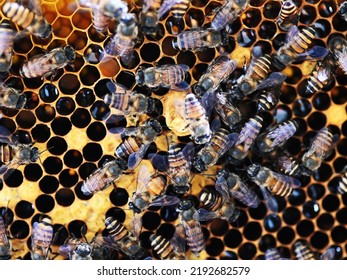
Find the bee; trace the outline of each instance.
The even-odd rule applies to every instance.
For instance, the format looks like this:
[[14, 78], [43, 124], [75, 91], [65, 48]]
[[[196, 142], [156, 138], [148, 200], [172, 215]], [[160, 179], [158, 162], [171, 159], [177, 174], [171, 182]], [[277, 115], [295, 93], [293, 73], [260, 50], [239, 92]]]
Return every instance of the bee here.
[[244, 11], [247, 6], [249, 2], [249, 0], [237, 0], [235, 1], [226, 1], [226, 3], [217, 9], [214, 17], [212, 20], [211, 24], [211, 28], [218, 31], [223, 29], [229, 25]]
[[71, 46], [67, 45], [65, 46], [53, 49], [46, 54], [34, 57], [30, 60], [25, 63], [20, 69], [20, 75], [25, 78], [47, 77], [52, 74], [57, 70], [62, 68], [71, 63], [75, 60], [76, 54], [74, 49]]
[[133, 91], [125, 89], [122, 85], [112, 82], [107, 82], [107, 87], [110, 92], [104, 96], [104, 100], [105, 104], [123, 112], [125, 115], [140, 114], [144, 113], [148, 114], [152, 113], [155, 109], [155, 99]]
[[138, 127], [132, 128], [126, 128], [122, 130], [122, 138], [124, 138], [123, 142], [116, 148], [114, 153], [116, 157], [120, 159], [124, 159], [128, 158], [128, 165], [129, 169], [133, 169], [140, 163], [144, 156], [151, 143], [162, 133], [162, 127], [158, 121], [154, 119], [148, 119], [144, 124]]
[[244, 125], [241, 130], [236, 141], [235, 145], [230, 149], [229, 154], [234, 158], [237, 160], [243, 160], [247, 155], [249, 150], [254, 143], [262, 127], [263, 121], [263, 120], [260, 116], [256, 115], [254, 118], [250, 118]]
[[0, 181], [6, 178], [11, 175], [16, 168], [20, 165], [25, 165], [36, 162], [40, 158], [40, 153], [37, 147], [32, 147], [32, 144], [24, 144], [18, 143], [18, 141], [12, 137], [10, 132], [4, 127], [0, 125], [0, 160], [3, 164], [0, 168], [0, 172], [1, 176]]
[[1, 84], [0, 87], [0, 107], [15, 109], [23, 109], [26, 104], [27, 99], [25, 94], [20, 93], [19, 91], [11, 87], [7, 87], [3, 84]]
[[127, 163], [120, 159], [116, 159], [111, 161], [106, 162], [100, 167], [93, 171], [84, 181], [82, 185], [81, 190], [84, 195], [91, 195], [97, 192], [102, 191], [109, 187], [112, 183], [119, 179], [124, 172], [127, 168]]
[[124, 14], [128, 12], [128, 6], [126, 2], [121, 0], [78, 0], [79, 4], [85, 7], [90, 8], [94, 11], [98, 11], [99, 12], [105, 16], [118, 21], [121, 17]]
[[189, 66], [182, 64], [176, 65], [164, 65], [156, 67], [151, 67], [146, 69], [140, 68], [137, 70], [135, 78], [137, 83], [141, 86], [145, 85], [151, 88], [156, 88], [161, 86], [162, 87], [171, 88], [175, 90], [184, 91], [190, 87], [188, 83], [184, 80], [189, 69]]
[[166, 189], [167, 183], [166, 178], [162, 175], [155, 172], [155, 173], [150, 174], [146, 166], [141, 166], [141, 167], [138, 173], [137, 184], [137, 188], [133, 195], [132, 199], [129, 203], [129, 208], [138, 214], [142, 212], [151, 206], [167, 206], [176, 204], [180, 201], [178, 197], [167, 195], [163, 195]]
[[34, 5], [33, 10], [32, 10], [17, 3], [13, 2], [7, 2], [3, 5], [2, 10], [5, 16], [22, 28], [27, 32], [36, 36], [42, 39], [48, 38], [52, 33], [52, 27], [46, 20], [42, 15], [40, 5], [36, 4], [34, 0], [29, 3]]
[[12, 251], [12, 247], [7, 229], [6, 226], [7, 228], [6, 216], [4, 215], [2, 216], [0, 216], [0, 260], [6, 260], [11, 259]]
[[159, 9], [158, 10], [158, 15], [159, 19], [163, 17], [171, 8], [171, 12], [174, 22], [174, 24], [178, 26], [180, 21], [182, 21], [185, 15], [185, 14], [189, 7], [190, 3], [191, 0], [163, 0], [161, 5]]
[[52, 245], [53, 237], [53, 231], [52, 222], [51, 218], [47, 217], [45, 217], [39, 222], [34, 222], [34, 223], [32, 227], [31, 242], [31, 259], [34, 260], [46, 260], [50, 257], [48, 255], [49, 253], [51, 243]]
[[338, 191], [342, 194], [347, 193], [347, 171], [345, 172], [344, 172], [339, 182], [338, 189]]
[[95, 239], [96, 245], [101, 246], [105, 246], [109, 248], [119, 250], [123, 253], [128, 256], [132, 259], [141, 259], [145, 255], [145, 251], [141, 246], [138, 237], [138, 232], [134, 232], [130, 231], [120, 222], [111, 216], [106, 218], [105, 223], [106, 228], [108, 232], [108, 236], [103, 236]]
[[141, 28], [143, 32], [147, 35], [154, 35], [156, 34], [159, 23], [159, 16], [158, 11], [162, 4], [162, 0], [144, 0], [143, 2], [142, 11], [140, 15]]
[[207, 170], [208, 167], [215, 165], [218, 160], [234, 145], [238, 137], [237, 133], [231, 133], [223, 128], [219, 128], [213, 135], [209, 142], [198, 152], [193, 162], [194, 167], [201, 172]]
[[122, 15], [120, 19], [120, 23], [118, 24], [116, 34], [111, 38], [110, 42], [106, 44], [105, 49], [107, 54], [115, 56], [119, 55], [121, 60], [125, 65], [129, 65], [133, 56], [133, 53], [137, 38], [138, 34], [137, 20], [135, 14], [131, 13], [127, 13]]
[[281, 93], [280, 88], [270, 88], [267, 90], [265, 90], [260, 93], [258, 97], [257, 108], [257, 112], [267, 111], [271, 110], [278, 104], [280, 95]]
[[309, 170], [314, 171], [318, 169], [323, 161], [331, 154], [338, 139], [338, 135], [332, 135], [328, 128], [324, 127], [317, 133], [312, 142], [308, 150], [302, 157], [302, 164]]
[[295, 177], [301, 175], [309, 175], [311, 174], [306, 174], [304, 169], [302, 167], [301, 163], [297, 160], [287, 156], [288, 155], [282, 155], [284, 156], [280, 156], [276, 161], [276, 166], [279, 167], [279, 170], [286, 175]]
[[222, 169], [217, 173], [215, 187], [218, 192], [222, 194], [225, 199], [230, 200], [232, 197], [236, 199], [249, 207], [253, 208], [257, 208], [260, 202], [260, 201], [256, 193], [245, 184], [238, 175], [235, 174], [224, 169]]
[[153, 233], [150, 237], [151, 246], [156, 254], [163, 260], [184, 260], [186, 259], [185, 250], [185, 240], [180, 237], [175, 233], [174, 237], [170, 240], [167, 239], [160, 235], [154, 234]]
[[283, 197], [287, 197], [292, 194], [293, 188], [297, 188], [301, 186], [301, 184], [299, 180], [290, 176], [287, 176], [283, 174], [275, 172], [268, 168], [257, 163], [251, 165], [247, 168], [247, 172], [249, 177], [253, 181], [259, 186], [267, 189], [273, 194], [278, 195]]
[[328, 44], [329, 46], [330, 51], [332, 52], [336, 59], [337, 63], [346, 75], [347, 73], [347, 40], [342, 36], [336, 36], [331, 39]]
[[149, 155], [151, 162], [156, 169], [161, 172], [165, 172], [173, 183], [173, 190], [177, 193], [182, 194], [187, 193], [190, 189], [190, 169], [191, 163], [193, 159], [194, 153], [194, 144], [190, 142], [182, 149], [180, 147], [176, 142], [170, 142], [168, 149], [168, 155], [167, 157], [157, 154], [153, 155]]
[[193, 202], [187, 199], [184, 199], [179, 202], [176, 209], [179, 213], [180, 226], [176, 229], [182, 231], [182, 235], [184, 235], [188, 245], [193, 253], [198, 256], [201, 251], [205, 248], [205, 241], [201, 226], [199, 220], [199, 215], [196, 209], [193, 204]]
[[315, 59], [322, 58], [327, 55], [328, 52], [326, 48], [319, 46], [315, 46], [310, 49], [309, 50], [309, 46], [312, 42], [315, 37], [315, 29], [310, 26], [306, 27], [299, 31], [297, 26], [291, 27], [286, 36], [286, 43], [281, 47], [277, 51], [273, 56], [272, 59], [273, 66], [277, 69], [281, 71], [287, 66], [296, 60], [300, 58], [311, 58]]
[[208, 221], [217, 218], [224, 219], [231, 222], [235, 222], [240, 215], [240, 211], [236, 208], [234, 203], [232, 199], [227, 199], [220, 193], [214, 189], [208, 189], [204, 188], [200, 194], [199, 198], [204, 207], [199, 209], [198, 210], [199, 217], [199, 221]]
[[195, 94], [200, 97], [207, 92], [215, 92], [219, 88], [221, 83], [225, 81], [236, 68], [237, 66], [237, 61], [232, 59], [225, 55], [220, 55], [214, 59], [205, 72], [200, 78], [197, 84], [195, 85], [194, 90]]
[[15, 36], [15, 32], [12, 28], [10, 24], [7, 22], [3, 21], [0, 25], [0, 72], [8, 72], [11, 67], [12, 63], [13, 51], [13, 41]]
[[189, 129], [191, 134], [191, 138], [193, 139], [196, 144], [204, 144], [210, 141], [212, 134], [209, 122], [206, 113], [205, 109], [193, 93], [187, 93], [185, 100], [185, 117], [189, 124]]
[[339, 5], [339, 13], [344, 20], [347, 21], [347, 1], [345, 1]]
[[323, 60], [317, 63], [315, 67], [308, 80], [305, 93], [308, 94], [312, 95], [319, 91], [320, 90], [330, 82], [334, 75], [335, 68], [335, 59], [333, 59], [332, 54], [327, 54], [329, 55], [325, 56]]
[[270, 152], [276, 148], [281, 146], [290, 138], [294, 135], [296, 131], [298, 126], [295, 120], [290, 120], [281, 123], [261, 134], [260, 134], [256, 140], [256, 144], [260, 151], [263, 152]]
[[194, 29], [181, 32], [177, 36], [172, 42], [172, 47], [177, 50], [186, 51], [188, 50], [193, 51], [202, 51], [207, 48], [214, 48], [220, 45], [224, 45], [228, 42], [228, 38], [224, 31], [218, 31], [211, 29], [207, 29], [197, 28], [199, 29]]
[[278, 249], [276, 248], [270, 248], [265, 251], [265, 259], [268, 260], [287, 260], [287, 258], [282, 258]]
[[92, 260], [93, 247], [89, 243], [85, 241], [81, 241], [81, 240], [75, 237], [69, 237], [62, 246], [59, 247], [59, 254], [71, 260]]
[[327, 249], [324, 253], [320, 255], [315, 252], [312, 251], [306, 243], [299, 241], [298, 241], [294, 243], [294, 250], [296, 257], [300, 260], [318, 260], [316, 259], [325, 260], [333, 260], [335, 256], [335, 250], [332, 248]]
[[241, 114], [238, 108], [232, 105], [227, 99], [227, 93], [221, 92], [220, 92], [216, 94], [216, 102], [214, 103], [214, 107], [215, 111], [220, 117], [224, 124], [228, 126], [231, 130], [232, 129], [234, 125], [241, 121]]
[[277, 23], [279, 28], [283, 31], [288, 31], [292, 26], [296, 26], [298, 22], [299, 18], [299, 10], [297, 5], [291, 0], [282, 0], [281, 3], [282, 1], [281, 9], [277, 19]]
[[92, 21], [94, 29], [99, 33], [103, 34], [107, 33], [107, 31], [110, 21], [111, 23], [111, 18], [107, 16], [106, 16], [98, 9], [94, 9], [96, 8], [92, 9]]

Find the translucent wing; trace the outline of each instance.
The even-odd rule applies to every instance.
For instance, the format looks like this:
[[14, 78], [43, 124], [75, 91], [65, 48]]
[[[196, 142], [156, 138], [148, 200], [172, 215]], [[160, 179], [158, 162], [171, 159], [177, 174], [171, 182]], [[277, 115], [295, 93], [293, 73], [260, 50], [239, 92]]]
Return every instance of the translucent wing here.
[[199, 208], [201, 209], [198, 209], [198, 220], [201, 221], [209, 221], [215, 218], [218, 218], [218, 214], [216, 212], [212, 212], [207, 210], [203, 208]]
[[276, 200], [271, 194], [267, 188], [260, 186], [260, 187], [267, 209], [273, 213], [278, 213], [278, 208], [279, 208], [278, 204]]
[[217, 181], [216, 179], [215, 187], [218, 192], [222, 194], [222, 196], [229, 200], [231, 199], [230, 194], [228, 187], [228, 185], [226, 179], [225, 180], [224, 176], [217, 176]]
[[143, 2], [142, 9], [142, 13], [146, 13], [151, 7], [153, 2], [158, 1], [156, 0], [144, 0]]
[[154, 199], [154, 200], [151, 204], [150, 202], [150, 206], [167, 206], [174, 205], [178, 203], [179, 203], [180, 199], [178, 197], [169, 195], [163, 195]]
[[190, 142], [185, 145], [186, 146], [182, 149], [182, 153], [189, 164], [190, 163], [193, 159], [195, 152], [194, 143], [192, 142]]
[[314, 46], [306, 52], [299, 54], [295, 60], [295, 62], [297, 62], [305, 60], [312, 60], [321, 59], [325, 57], [329, 52], [329, 50], [324, 47], [320, 46]]
[[280, 86], [284, 82], [287, 77], [286, 75], [280, 72], [272, 72], [270, 75], [257, 86], [256, 90], [261, 90]]
[[222, 154], [223, 154], [231, 148], [236, 142], [238, 138], [238, 133], [231, 133], [227, 135], [227, 142], [225, 146], [224, 146], [222, 150]]
[[136, 190], [136, 194], [139, 194], [144, 192], [145, 191], [146, 191], [148, 183], [152, 175], [149, 172], [148, 168], [144, 165], [142, 165], [139, 170], [137, 174]]
[[58, 253], [64, 257], [67, 258], [69, 258], [70, 253], [76, 249], [77, 245], [78, 244], [71, 244], [67, 243], [62, 245], [59, 247]]
[[[123, 63], [125, 65], [129, 65], [131, 63], [133, 56], [134, 51], [133, 49], [129, 50], [128, 49], [127, 53], [123, 54], [120, 55], [120, 59]], [[131, 46], [133, 48], [135, 46], [135, 42], [131, 41], [133, 42], [129, 42], [129, 47]]]
[[125, 88], [123, 85], [113, 82], [110, 81], [106, 83], [106, 86], [108, 90], [112, 93], [120, 93], [125, 94], [127, 90]]
[[239, 188], [238, 186], [237, 190], [233, 189], [230, 190], [230, 192], [233, 197], [241, 202], [246, 205], [252, 208], [257, 208], [259, 205], [260, 201], [257, 195], [253, 190], [249, 188], [240, 180], [239, 181]]
[[142, 160], [144, 156], [150, 145], [151, 144], [145, 144], [147, 145], [142, 145], [140, 149], [136, 152], [131, 154], [128, 159], [128, 166], [130, 170], [131, 170], [137, 167]]
[[[108, 169], [106, 168], [101, 168], [103, 167], [96, 169], [83, 183], [81, 188], [82, 192], [86, 195], [90, 195], [94, 193], [95, 192], [91, 190], [101, 191], [108, 187], [115, 179], [115, 177], [111, 176], [105, 176], [106, 173]], [[97, 186], [102, 186], [100, 187]]]
[[297, 188], [301, 186], [301, 182], [297, 179], [293, 177], [289, 176], [279, 173], [272, 171], [272, 174], [275, 179], [279, 181], [283, 182], [287, 184], [291, 187], [293, 188]]
[[157, 154], [150, 153], [148, 156], [153, 166], [156, 169], [160, 172], [167, 172], [169, 168], [169, 166], [168, 157], [166, 156], [161, 155]]
[[330, 248], [328, 249], [320, 256], [320, 260], [333, 260], [336, 254], [336, 252], [334, 248]]
[[11, 138], [12, 134], [11, 133], [6, 127], [2, 126], [0, 126], [0, 143], [5, 143], [11, 145], [13, 145], [14, 144]]
[[184, 231], [183, 226], [179, 225], [176, 228], [173, 238], [170, 241], [170, 243], [176, 252], [184, 254], [186, 250], [185, 241]]
[[184, 0], [164, 0], [161, 5], [159, 9], [158, 10], [158, 17], [160, 18], [166, 14], [174, 5], [183, 1]]
[[298, 35], [299, 34], [299, 30], [297, 26], [295, 25], [293, 25], [288, 32], [285, 39], [285, 42], [288, 43], [293, 41], [294, 37]]
[[179, 91], [185, 91], [189, 89], [190, 87], [190, 85], [185, 81], [180, 81], [182, 82], [172, 85], [171, 84], [171, 89]]
[[138, 239], [142, 229], [142, 215], [135, 213], [135, 214], [132, 220], [131, 221], [130, 225], [130, 229], [134, 236]]

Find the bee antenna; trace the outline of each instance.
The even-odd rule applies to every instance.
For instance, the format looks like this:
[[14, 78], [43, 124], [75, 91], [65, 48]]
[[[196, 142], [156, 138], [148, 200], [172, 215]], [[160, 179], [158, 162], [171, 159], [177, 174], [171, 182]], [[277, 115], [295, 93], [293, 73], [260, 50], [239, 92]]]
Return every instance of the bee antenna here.
[[[48, 148], [46, 148], [46, 149], [41, 151], [40, 154], [41, 154], [54, 148], [56, 146], [52, 146]], [[34, 141], [33, 145], [35, 143]]]

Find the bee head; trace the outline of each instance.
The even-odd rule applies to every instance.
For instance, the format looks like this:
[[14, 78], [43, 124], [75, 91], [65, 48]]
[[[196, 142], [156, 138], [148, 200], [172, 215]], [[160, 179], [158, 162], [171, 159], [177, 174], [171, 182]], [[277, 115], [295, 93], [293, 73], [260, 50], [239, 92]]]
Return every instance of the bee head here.
[[187, 193], [190, 189], [190, 186], [188, 185], [176, 185], [174, 186], [173, 187], [173, 191], [178, 194], [183, 194]]
[[247, 82], [243, 82], [243, 83], [240, 84], [242, 85], [239, 85], [240, 90], [244, 93], [249, 93], [252, 89], [252, 88], [251, 84]]
[[246, 5], [248, 2], [248, 0], [234, 0], [235, 4], [242, 7]]
[[67, 59], [70, 63], [74, 61], [76, 57], [76, 53], [73, 47], [69, 45], [67, 45], [63, 47], [64, 52]]
[[199, 135], [194, 137], [194, 142], [199, 145], [202, 144], [204, 144], [210, 141], [211, 137], [212, 136], [208, 133], [204, 133], [206, 134]]
[[251, 165], [247, 168], [247, 174], [248, 174], [250, 178], [254, 178], [259, 172], [261, 165], [257, 163], [255, 163]]
[[156, 135], [160, 135], [162, 132], [162, 127], [160, 123], [156, 120], [154, 119], [150, 119], [147, 124], [148, 125], [154, 129], [154, 131], [158, 134]]
[[216, 175], [217, 180], [219, 177], [224, 177], [222, 178], [227, 179], [229, 175], [229, 172], [227, 170], [223, 169], [222, 169], [218, 171]]
[[145, 77], [144, 70], [141, 68], [140, 67], [136, 73], [135, 79], [138, 84], [142, 86], [143, 84], [144, 86]]
[[194, 87], [194, 91], [196, 95], [200, 97], [204, 95], [203, 94], [205, 93], [205, 90], [203, 86], [199, 84], [196, 84]]
[[158, 20], [157, 15], [156, 15], [153, 13], [149, 12], [142, 16], [141, 17], [141, 27], [142, 31], [146, 34], [154, 34], [157, 32]]
[[136, 22], [136, 18], [134, 14], [132, 13], [128, 13], [124, 14], [121, 18], [121, 20], [119, 21], [125, 25], [129, 26], [135, 23]]
[[30, 152], [30, 160], [31, 162], [35, 162], [39, 159], [40, 155], [39, 149], [37, 147], [33, 147]]
[[177, 212], [181, 212], [189, 209], [193, 207], [193, 202], [191, 200], [187, 199], [182, 199], [177, 206], [176, 209]]
[[206, 171], [207, 169], [205, 162], [202, 158], [203, 157], [199, 157], [194, 160], [193, 165], [196, 170], [200, 172]]
[[141, 213], [141, 209], [134, 204], [136, 203], [130, 202], [129, 202], [128, 206], [129, 204], [129, 209], [133, 210], [135, 214], [136, 213], [139, 214]]
[[207, 91], [213, 87], [213, 83], [212, 79], [209, 78], [205, 78], [194, 87], [194, 90], [197, 95], [197, 96], [201, 96]]
[[122, 169], [124, 171], [128, 169], [128, 166], [127, 162], [121, 159], [116, 159], [116, 162], [120, 169]]
[[16, 106], [16, 109], [20, 109], [24, 107], [27, 101], [27, 97], [23, 94], [21, 94], [18, 99]]
[[91, 249], [90, 245], [84, 242], [77, 246], [76, 250], [75, 250], [78, 255], [82, 257], [86, 257], [86, 256], [90, 255], [91, 251]]
[[40, 26], [38, 30], [38, 33], [41, 35], [39, 36], [41, 39], [45, 39], [47, 38], [51, 35], [52, 31], [52, 26], [49, 24], [44, 24], [40, 25]]

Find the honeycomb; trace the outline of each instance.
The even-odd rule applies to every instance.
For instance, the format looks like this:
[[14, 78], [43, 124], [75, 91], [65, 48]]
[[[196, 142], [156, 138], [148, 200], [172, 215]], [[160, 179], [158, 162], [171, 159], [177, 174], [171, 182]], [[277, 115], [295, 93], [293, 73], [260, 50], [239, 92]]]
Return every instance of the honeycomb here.
[[[93, 27], [90, 9], [80, 6], [77, 1], [63, 0], [54, 0], [42, 2], [43, 15], [53, 27], [53, 35], [48, 39], [39, 39], [28, 34], [14, 42], [13, 64], [9, 74], [3, 77], [5, 84], [22, 91], [27, 97], [26, 107], [22, 109], [3, 109], [0, 124], [16, 135], [21, 143], [33, 143], [42, 152], [38, 162], [20, 166], [0, 185], [0, 209], [6, 209], [9, 219], [8, 230], [13, 239], [13, 258], [30, 259], [30, 236], [33, 223], [46, 215], [51, 216], [57, 237], [51, 247], [54, 254], [70, 234], [81, 238], [82, 228], [86, 228], [86, 238], [90, 241], [97, 232], [103, 233], [105, 216], [113, 216], [128, 226], [133, 215], [128, 206], [128, 202], [136, 188], [137, 169], [124, 175], [111, 187], [92, 196], [84, 196], [81, 190], [82, 181], [106, 160], [113, 158], [114, 150], [122, 141], [114, 128], [138, 125], [150, 117], [157, 118], [164, 127], [164, 133], [149, 147], [151, 153], [168, 151], [167, 136], [172, 135], [182, 143], [190, 142], [189, 133], [172, 106], [174, 100], [184, 100], [185, 93], [161, 89], [154, 91], [136, 85], [135, 74], [138, 67], [168, 64], [187, 64], [190, 68], [187, 80], [192, 85], [197, 82], [213, 59], [220, 54], [221, 49], [215, 48], [195, 52], [174, 50], [170, 43], [177, 33], [170, 28], [171, 17], [170, 13], [160, 20], [159, 29], [163, 33], [155, 38], [146, 35], [136, 46], [131, 66], [124, 66], [117, 57], [108, 56], [103, 51], [109, 37], [98, 34]], [[285, 258], [295, 258], [292, 246], [298, 239], [307, 241], [312, 249], [321, 253], [330, 247], [335, 248], [335, 259], [347, 258], [347, 196], [339, 194], [336, 190], [340, 175], [347, 163], [347, 80], [341, 69], [337, 71], [334, 80], [313, 96], [304, 93], [307, 80], [316, 62], [311, 60], [289, 65], [283, 72], [288, 76], [283, 85], [280, 101], [273, 110], [262, 113], [266, 126], [294, 118], [300, 123], [298, 132], [284, 145], [291, 155], [297, 156], [307, 147], [314, 132], [327, 125], [340, 139], [333, 153], [311, 177], [305, 177], [301, 187], [295, 190], [289, 198], [275, 197], [280, 207], [277, 215], [270, 214], [263, 201], [257, 209], [248, 208], [236, 201], [241, 216], [233, 223], [219, 219], [201, 223], [206, 241], [206, 249], [200, 253], [199, 259], [264, 259], [264, 253], [268, 248], [277, 247]], [[284, 41], [285, 33], [279, 30], [275, 22], [281, 6], [280, 1], [266, 0], [251, 0], [246, 9], [232, 24], [229, 43], [223, 49], [240, 63], [230, 78], [235, 81], [242, 72], [242, 64], [245, 58], [249, 62], [251, 50], [257, 46], [269, 54], [278, 49]], [[329, 39], [338, 34], [345, 35], [347, 25], [339, 13], [336, 1], [297, 0], [301, 13], [298, 26], [314, 25], [318, 35], [314, 40], [315, 45], [326, 46]], [[106, 83], [112, 79], [126, 87], [149, 96], [158, 98], [162, 103], [152, 115], [124, 116], [118, 111], [105, 105], [102, 97], [107, 91]], [[53, 77], [28, 79], [20, 77], [19, 70], [23, 63], [30, 58], [69, 43], [76, 51], [76, 59], [73, 64], [59, 70]], [[150, 207], [142, 215], [141, 243], [151, 256], [159, 258], [151, 249], [149, 237], [153, 232], [168, 238], [173, 236], [178, 215], [174, 206]], [[184, 29], [210, 25], [212, 11], [221, 5], [222, 1], [192, 0], [184, 19]], [[216, 172], [222, 166], [214, 166], [203, 174], [196, 174], [192, 181], [192, 191], [187, 195], [199, 206], [198, 195], [202, 188], [214, 185]], [[253, 116], [256, 110], [254, 101], [247, 99], [241, 103], [243, 116]], [[142, 5], [141, 1], [128, 2], [132, 12], [139, 15]], [[112, 258], [124, 260], [128, 257], [116, 251]], [[153, 168], [147, 157], [148, 152], [141, 164]], [[115, 33], [115, 23], [110, 23], [109, 34]], [[187, 258], [196, 258], [188, 252]]]

